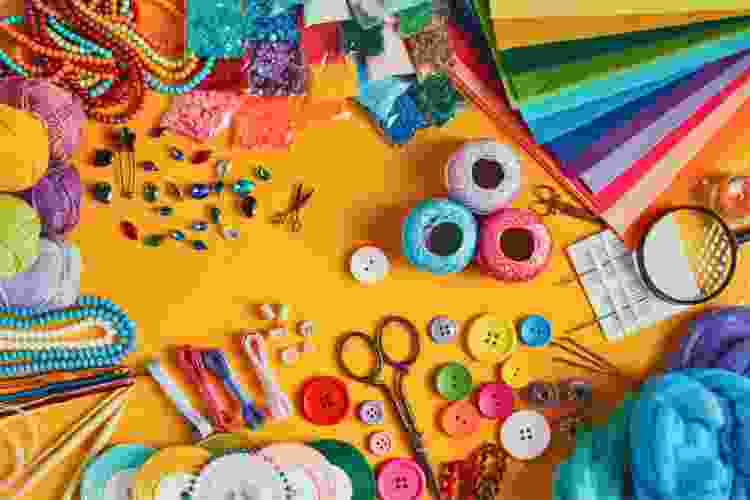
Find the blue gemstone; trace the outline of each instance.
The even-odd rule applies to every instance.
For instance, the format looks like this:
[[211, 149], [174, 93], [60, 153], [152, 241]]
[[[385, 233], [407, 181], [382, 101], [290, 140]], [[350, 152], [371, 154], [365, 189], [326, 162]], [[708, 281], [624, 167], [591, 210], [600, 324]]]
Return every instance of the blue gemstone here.
[[211, 192], [211, 187], [207, 184], [200, 183], [192, 184], [191, 191], [191, 197], [195, 199], [203, 199], [209, 196]]
[[191, 229], [195, 231], [204, 231], [208, 229], [208, 223], [201, 221], [196, 221], [191, 225]]

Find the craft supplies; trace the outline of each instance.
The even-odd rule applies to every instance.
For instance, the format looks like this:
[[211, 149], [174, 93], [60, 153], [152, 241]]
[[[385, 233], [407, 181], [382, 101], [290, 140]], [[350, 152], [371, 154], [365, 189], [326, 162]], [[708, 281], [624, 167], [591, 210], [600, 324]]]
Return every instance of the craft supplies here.
[[528, 315], [520, 324], [520, 330], [519, 337], [524, 344], [531, 347], [542, 347], [548, 344], [552, 338], [552, 325], [545, 317], [538, 315]]
[[384, 431], [371, 434], [368, 439], [368, 450], [373, 454], [377, 456], [383, 456], [389, 454], [393, 447], [393, 438], [390, 433]]
[[520, 159], [517, 154], [510, 146], [486, 139], [467, 143], [451, 156], [445, 168], [445, 180], [450, 198], [466, 206], [476, 213], [482, 215], [487, 215], [510, 205], [520, 191], [522, 175]]
[[454, 438], [461, 438], [470, 436], [478, 431], [481, 423], [481, 415], [472, 402], [467, 400], [459, 400], [452, 403], [443, 409], [440, 416], [441, 427], [446, 434]]
[[143, 171], [147, 173], [152, 173], [159, 172], [160, 170], [158, 166], [153, 161], [147, 160], [139, 163], [140, 166]]
[[308, 77], [307, 67], [304, 63], [303, 53], [299, 44], [289, 42], [278, 41], [274, 42], [258, 42], [252, 45], [254, 49], [254, 58], [250, 70], [250, 95], [264, 97], [296, 96], [305, 94]]
[[522, 389], [528, 385], [531, 381], [531, 374], [527, 359], [524, 355], [519, 353], [511, 357], [504, 362], [501, 368], [500, 373], [502, 381], [514, 389]]
[[272, 172], [269, 167], [261, 166], [257, 166], [254, 171], [254, 174], [257, 179], [264, 182], [269, 182], [272, 178]]
[[120, 148], [118, 151], [118, 162], [117, 169], [118, 177], [121, 189], [121, 193], [124, 198], [131, 198], [134, 196], [136, 187], [136, 172], [135, 151], [136, 133], [128, 127], [122, 127], [118, 133], [118, 140]]
[[157, 450], [139, 445], [119, 445], [111, 448], [99, 456], [86, 468], [81, 485], [81, 497], [86, 498], [95, 498], [99, 497], [122, 498], [133, 488], [137, 470], [146, 463], [149, 458], [155, 454]]
[[477, 395], [477, 405], [480, 413], [484, 418], [503, 420], [513, 412], [515, 395], [512, 387], [506, 384], [500, 383], [489, 383], [482, 386]]
[[445, 316], [440, 315], [431, 319], [428, 325], [428, 331], [433, 342], [440, 344], [452, 343], [458, 336], [458, 326], [457, 322]]
[[185, 155], [183, 151], [174, 146], [170, 146], [168, 149], [169, 156], [170, 156], [172, 160], [177, 161], [181, 161], [185, 159]]
[[304, 320], [299, 322], [298, 321], [297, 329], [298, 333], [303, 337], [308, 338], [313, 336], [315, 332], [315, 325], [312, 321], [308, 320]]
[[557, 384], [541, 382], [532, 382], [526, 389], [526, 398], [530, 404], [543, 408], [550, 407], [558, 407], [562, 405], [574, 405], [589, 406], [593, 399], [593, 388], [589, 381], [578, 379], [564, 380]]
[[36, 211], [21, 199], [6, 194], [0, 196], [0, 217], [2, 228], [0, 232], [0, 241], [4, 247], [0, 261], [0, 278], [6, 279], [12, 277], [19, 272], [27, 271], [39, 255], [39, 240], [41, 232], [41, 226], [39, 217]]
[[435, 389], [443, 398], [449, 401], [456, 401], [466, 398], [471, 392], [473, 388], [473, 382], [471, 372], [464, 366], [456, 362], [450, 362], [439, 368], [435, 376]]
[[78, 298], [80, 293], [81, 265], [81, 257], [78, 248], [70, 243], [42, 238], [39, 243], [39, 256], [28, 270], [17, 274], [8, 280], [0, 280], [0, 306], [7, 308], [14, 307], [28, 308], [38, 313], [58, 309], [62, 309], [72, 306]]
[[170, 231], [169, 232], [169, 236], [176, 241], [185, 241], [187, 237], [185, 233], [183, 231], [177, 230], [172, 230]]
[[194, 433], [202, 439], [206, 439], [210, 435], [214, 434], [214, 428], [210, 421], [196, 410], [192, 405], [188, 397], [179, 387], [163, 368], [159, 360], [153, 360], [145, 366], [152, 377], [159, 385], [162, 390], [175, 405], [179, 412], [189, 421], [192, 426]]
[[237, 495], [245, 496], [251, 495], [255, 492], [267, 492], [270, 498], [288, 498], [286, 492], [292, 489], [288, 479], [281, 471], [279, 467], [261, 455], [244, 452], [234, 452], [213, 459], [202, 469], [196, 480], [190, 497], [199, 500], [208, 500], [217, 496], [225, 498]]
[[191, 229], [194, 231], [202, 232], [207, 230], [209, 225], [205, 222], [201, 221], [196, 221], [191, 224]]
[[210, 159], [212, 152], [209, 150], [199, 150], [194, 152], [191, 158], [191, 163], [197, 165], [202, 164], [206, 162]]
[[177, 498], [188, 491], [192, 480], [209, 461], [211, 457], [211, 453], [205, 449], [195, 446], [175, 446], [160, 450], [151, 456], [137, 471], [133, 479], [131, 496], [139, 500], [155, 500], [159, 498]]
[[718, 212], [727, 220], [732, 221], [750, 216], [750, 178], [743, 175], [732, 175], [715, 178], [708, 178], [703, 181], [705, 187], [705, 191], [704, 195], [710, 207]]
[[221, 223], [221, 218], [222, 212], [220, 208], [215, 206], [211, 206], [209, 209], [209, 214], [211, 223], [216, 224], [218, 224], [217, 225]]
[[405, 40], [410, 56], [416, 67], [418, 76], [424, 77], [433, 73], [448, 70], [451, 64], [454, 52], [449, 40], [448, 17], [441, 15], [432, 15], [429, 23], [416, 33]]
[[42, 222], [42, 233], [51, 239], [62, 238], [78, 224], [80, 217], [80, 208], [82, 196], [82, 185], [77, 169], [60, 162], [53, 162], [49, 164], [49, 171], [32, 188], [21, 193], [22, 197], [37, 211]]
[[351, 406], [351, 400], [347, 386], [338, 378], [330, 376], [316, 376], [306, 380], [302, 388], [302, 408], [303, 414], [307, 420], [317, 425], [335, 425], [344, 420], [349, 414]]
[[127, 238], [133, 241], [138, 241], [140, 238], [140, 231], [136, 225], [129, 221], [121, 221], [120, 226], [122, 232]]
[[145, 201], [149, 203], [154, 203], [159, 201], [161, 195], [161, 191], [157, 185], [151, 182], [145, 182], [143, 185], [143, 196]]
[[571, 355], [574, 359], [554, 357], [552, 361], [584, 369], [592, 373], [605, 375], [618, 378], [623, 381], [635, 385], [635, 380], [625, 374], [615, 365], [609, 361], [603, 356], [596, 353], [581, 344], [571, 337], [561, 337], [549, 344]]
[[277, 319], [280, 324], [285, 324], [289, 319], [289, 306], [286, 304], [279, 304], [278, 307]]
[[459, 272], [466, 268], [474, 257], [476, 251], [479, 231], [478, 225], [472, 213], [462, 205], [446, 199], [431, 199], [422, 202], [410, 211], [403, 224], [402, 233], [403, 251], [408, 260], [416, 267], [440, 275]]
[[159, 215], [163, 216], [164, 217], [170, 216], [174, 214], [174, 207], [164, 206], [163, 207], [159, 207], [158, 210]]
[[512, 322], [490, 314], [484, 314], [475, 318], [471, 323], [467, 331], [467, 340], [466, 344], [470, 354], [473, 358], [479, 361], [499, 363], [504, 361], [517, 350], [517, 338], [514, 326]]
[[203, 361], [207, 369], [214, 373], [223, 383], [227, 389], [241, 405], [242, 417], [249, 428], [253, 430], [259, 429], [263, 424], [265, 416], [254, 401], [242, 387], [237, 376], [232, 369], [224, 352], [218, 349], [210, 349], [202, 352]]
[[294, 195], [290, 206], [286, 211], [278, 212], [272, 217], [272, 223], [276, 225], [285, 225], [288, 223], [289, 227], [292, 232], [299, 232], [302, 228], [302, 222], [300, 216], [302, 209], [308, 205], [315, 190], [312, 188], [306, 192], [303, 184], [299, 183], [294, 191]]
[[243, 102], [233, 119], [233, 144], [243, 149], [257, 151], [288, 150], [294, 139], [297, 131], [294, 119], [296, 107], [288, 97], [267, 97], [245, 96]]
[[413, 460], [406, 458], [399, 458], [389, 460], [380, 466], [377, 473], [377, 482], [378, 494], [382, 500], [403, 500], [418, 499], [422, 497], [427, 487], [427, 480], [421, 467]]
[[270, 304], [263, 304], [258, 308], [262, 318], [266, 320], [272, 320], [276, 319], [276, 315], [272, 305]]
[[94, 155], [93, 164], [97, 167], [107, 167], [111, 166], [114, 158], [114, 154], [111, 150], [107, 149], [97, 149]]
[[258, 203], [256, 198], [253, 196], [247, 196], [242, 199], [241, 205], [241, 209], [244, 216], [248, 218], [254, 218], [257, 212]]
[[577, 219], [602, 225], [606, 223], [601, 217], [595, 216], [588, 208], [581, 207], [562, 201], [560, 193], [552, 187], [545, 185], [534, 186], [533, 193], [536, 200], [531, 204], [530, 209], [538, 215], [544, 217], [561, 214]]
[[532, 460], [542, 455], [548, 447], [551, 441], [551, 429], [545, 417], [540, 413], [529, 410], [520, 410], [509, 416], [502, 425], [500, 431], [500, 441], [504, 449], [513, 457], [519, 460]]
[[243, 349], [247, 355], [264, 390], [264, 400], [269, 412], [269, 416], [275, 420], [282, 420], [294, 415], [294, 410], [292, 404], [287, 394], [282, 390], [277, 381], [275, 374], [272, 370], [270, 363], [263, 336], [255, 334], [248, 334], [243, 337], [242, 341]]
[[385, 279], [390, 270], [390, 262], [386, 254], [380, 249], [374, 246], [367, 245], [359, 248], [352, 253], [349, 264], [351, 274], [357, 282], [366, 285], [370, 285], [375, 284]]
[[[0, 120], [4, 126], [0, 128], [0, 156], [5, 164], [14, 166], [5, 170], [0, 180], [0, 191], [16, 192], [31, 188], [46, 173], [49, 159], [48, 131], [45, 122], [37, 115], [27, 111], [0, 104]], [[19, 137], [24, 137], [23, 154], [19, 154]]]
[[160, 234], [153, 234], [144, 236], [143, 241], [144, 245], [148, 247], [159, 247], [164, 241], [165, 237]]
[[280, 358], [282, 363], [286, 366], [291, 366], [295, 364], [300, 360], [301, 356], [299, 349], [296, 345], [284, 348], [280, 352]]
[[204, 199], [208, 197], [211, 192], [211, 189], [209, 185], [204, 183], [196, 183], [191, 186], [191, 197], [194, 199]]
[[309, 446], [323, 454], [330, 463], [345, 472], [344, 476], [339, 475], [340, 479], [345, 486], [347, 482], [350, 487], [356, 484], [356, 488], [344, 490], [351, 491], [351, 500], [366, 500], [375, 498], [376, 488], [373, 472], [365, 456], [358, 450], [348, 443], [336, 440], [318, 440], [309, 443]]
[[[422, 436], [418, 429], [411, 405], [406, 398], [404, 390], [404, 378], [408, 371], [409, 367], [415, 363], [421, 350], [419, 333], [415, 326], [407, 319], [397, 316], [389, 316], [380, 321], [373, 338], [361, 332], [350, 332], [339, 338], [336, 347], [338, 364], [341, 370], [351, 379], [379, 388], [391, 403], [398, 416], [403, 431], [409, 435], [409, 440], [415, 457], [426, 475], [428, 486], [433, 495], [439, 498], [439, 487], [435, 478]], [[352, 370], [351, 366], [346, 360], [346, 352], [351, 341], [357, 339], [365, 342], [368, 349], [375, 357], [375, 365], [366, 375], [358, 375], [356, 370]], [[394, 359], [387, 352], [384, 337], [386, 329], [395, 325], [401, 327], [408, 336], [410, 341], [410, 353], [403, 359]], [[395, 372], [394, 384], [392, 388], [381, 378], [385, 363], [394, 368]]]
[[94, 186], [92, 191], [95, 199], [99, 202], [109, 204], [112, 200], [112, 187], [110, 183], [106, 182], [97, 182]]
[[361, 403], [358, 408], [357, 414], [361, 422], [367, 425], [382, 425], [385, 420], [385, 403], [381, 400], [369, 400]]
[[552, 242], [549, 232], [539, 217], [532, 212], [519, 209], [506, 209], [491, 216], [483, 221], [478, 245], [477, 258], [483, 270], [500, 281], [509, 282], [520, 282], [532, 280], [547, 268], [551, 256]]

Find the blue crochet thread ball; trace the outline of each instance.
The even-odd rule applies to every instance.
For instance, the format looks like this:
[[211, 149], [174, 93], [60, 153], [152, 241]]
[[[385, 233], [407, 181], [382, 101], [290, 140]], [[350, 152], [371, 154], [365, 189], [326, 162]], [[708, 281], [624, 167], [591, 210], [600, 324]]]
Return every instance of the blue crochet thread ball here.
[[470, 264], [476, 253], [479, 230], [479, 226], [472, 212], [467, 208], [450, 200], [442, 199], [428, 199], [418, 204], [407, 216], [402, 227], [402, 241], [404, 254], [411, 263], [418, 268], [439, 275], [460, 272]]

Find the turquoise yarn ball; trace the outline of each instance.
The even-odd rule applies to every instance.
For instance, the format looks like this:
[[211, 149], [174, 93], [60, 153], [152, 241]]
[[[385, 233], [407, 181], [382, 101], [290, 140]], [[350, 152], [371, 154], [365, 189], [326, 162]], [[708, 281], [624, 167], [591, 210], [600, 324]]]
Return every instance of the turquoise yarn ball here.
[[402, 227], [402, 241], [404, 254], [415, 267], [439, 275], [460, 272], [468, 266], [476, 254], [479, 231], [478, 223], [471, 211], [464, 206], [450, 200], [441, 198], [426, 200], [418, 204], [407, 216]]

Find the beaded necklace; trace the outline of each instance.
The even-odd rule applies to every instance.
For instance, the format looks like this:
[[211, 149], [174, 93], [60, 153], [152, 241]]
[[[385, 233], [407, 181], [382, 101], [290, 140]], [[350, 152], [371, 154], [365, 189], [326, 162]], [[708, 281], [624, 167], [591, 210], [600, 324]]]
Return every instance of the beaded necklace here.
[[[101, 368], [118, 365], [126, 355], [134, 350], [136, 326], [128, 317], [121, 307], [108, 300], [94, 296], [82, 296], [75, 305], [67, 309], [35, 314], [31, 309], [14, 307], [0, 308], [0, 378], [23, 377], [56, 371], [66, 371]], [[83, 340], [68, 340], [74, 334], [97, 327], [103, 330], [105, 335], [99, 338]]]
[[[212, 72], [216, 61], [213, 57], [203, 60], [188, 52], [182, 57], [174, 59], [161, 55], [148, 38], [137, 30], [138, 3], [131, 0], [60, 0], [54, 7], [44, 0], [31, 0], [26, 5], [25, 16], [12, 16], [0, 19], [0, 28], [34, 55], [34, 63], [30, 64], [20, 56], [0, 51], [0, 64], [20, 76], [46, 78], [71, 90], [81, 98], [90, 117], [105, 123], [124, 123], [142, 109], [146, 85], [158, 92], [177, 95], [192, 91]], [[175, 16], [183, 15], [166, 0], [154, 0]], [[21, 24], [28, 24], [32, 27], [30, 36], [18, 30]]]

